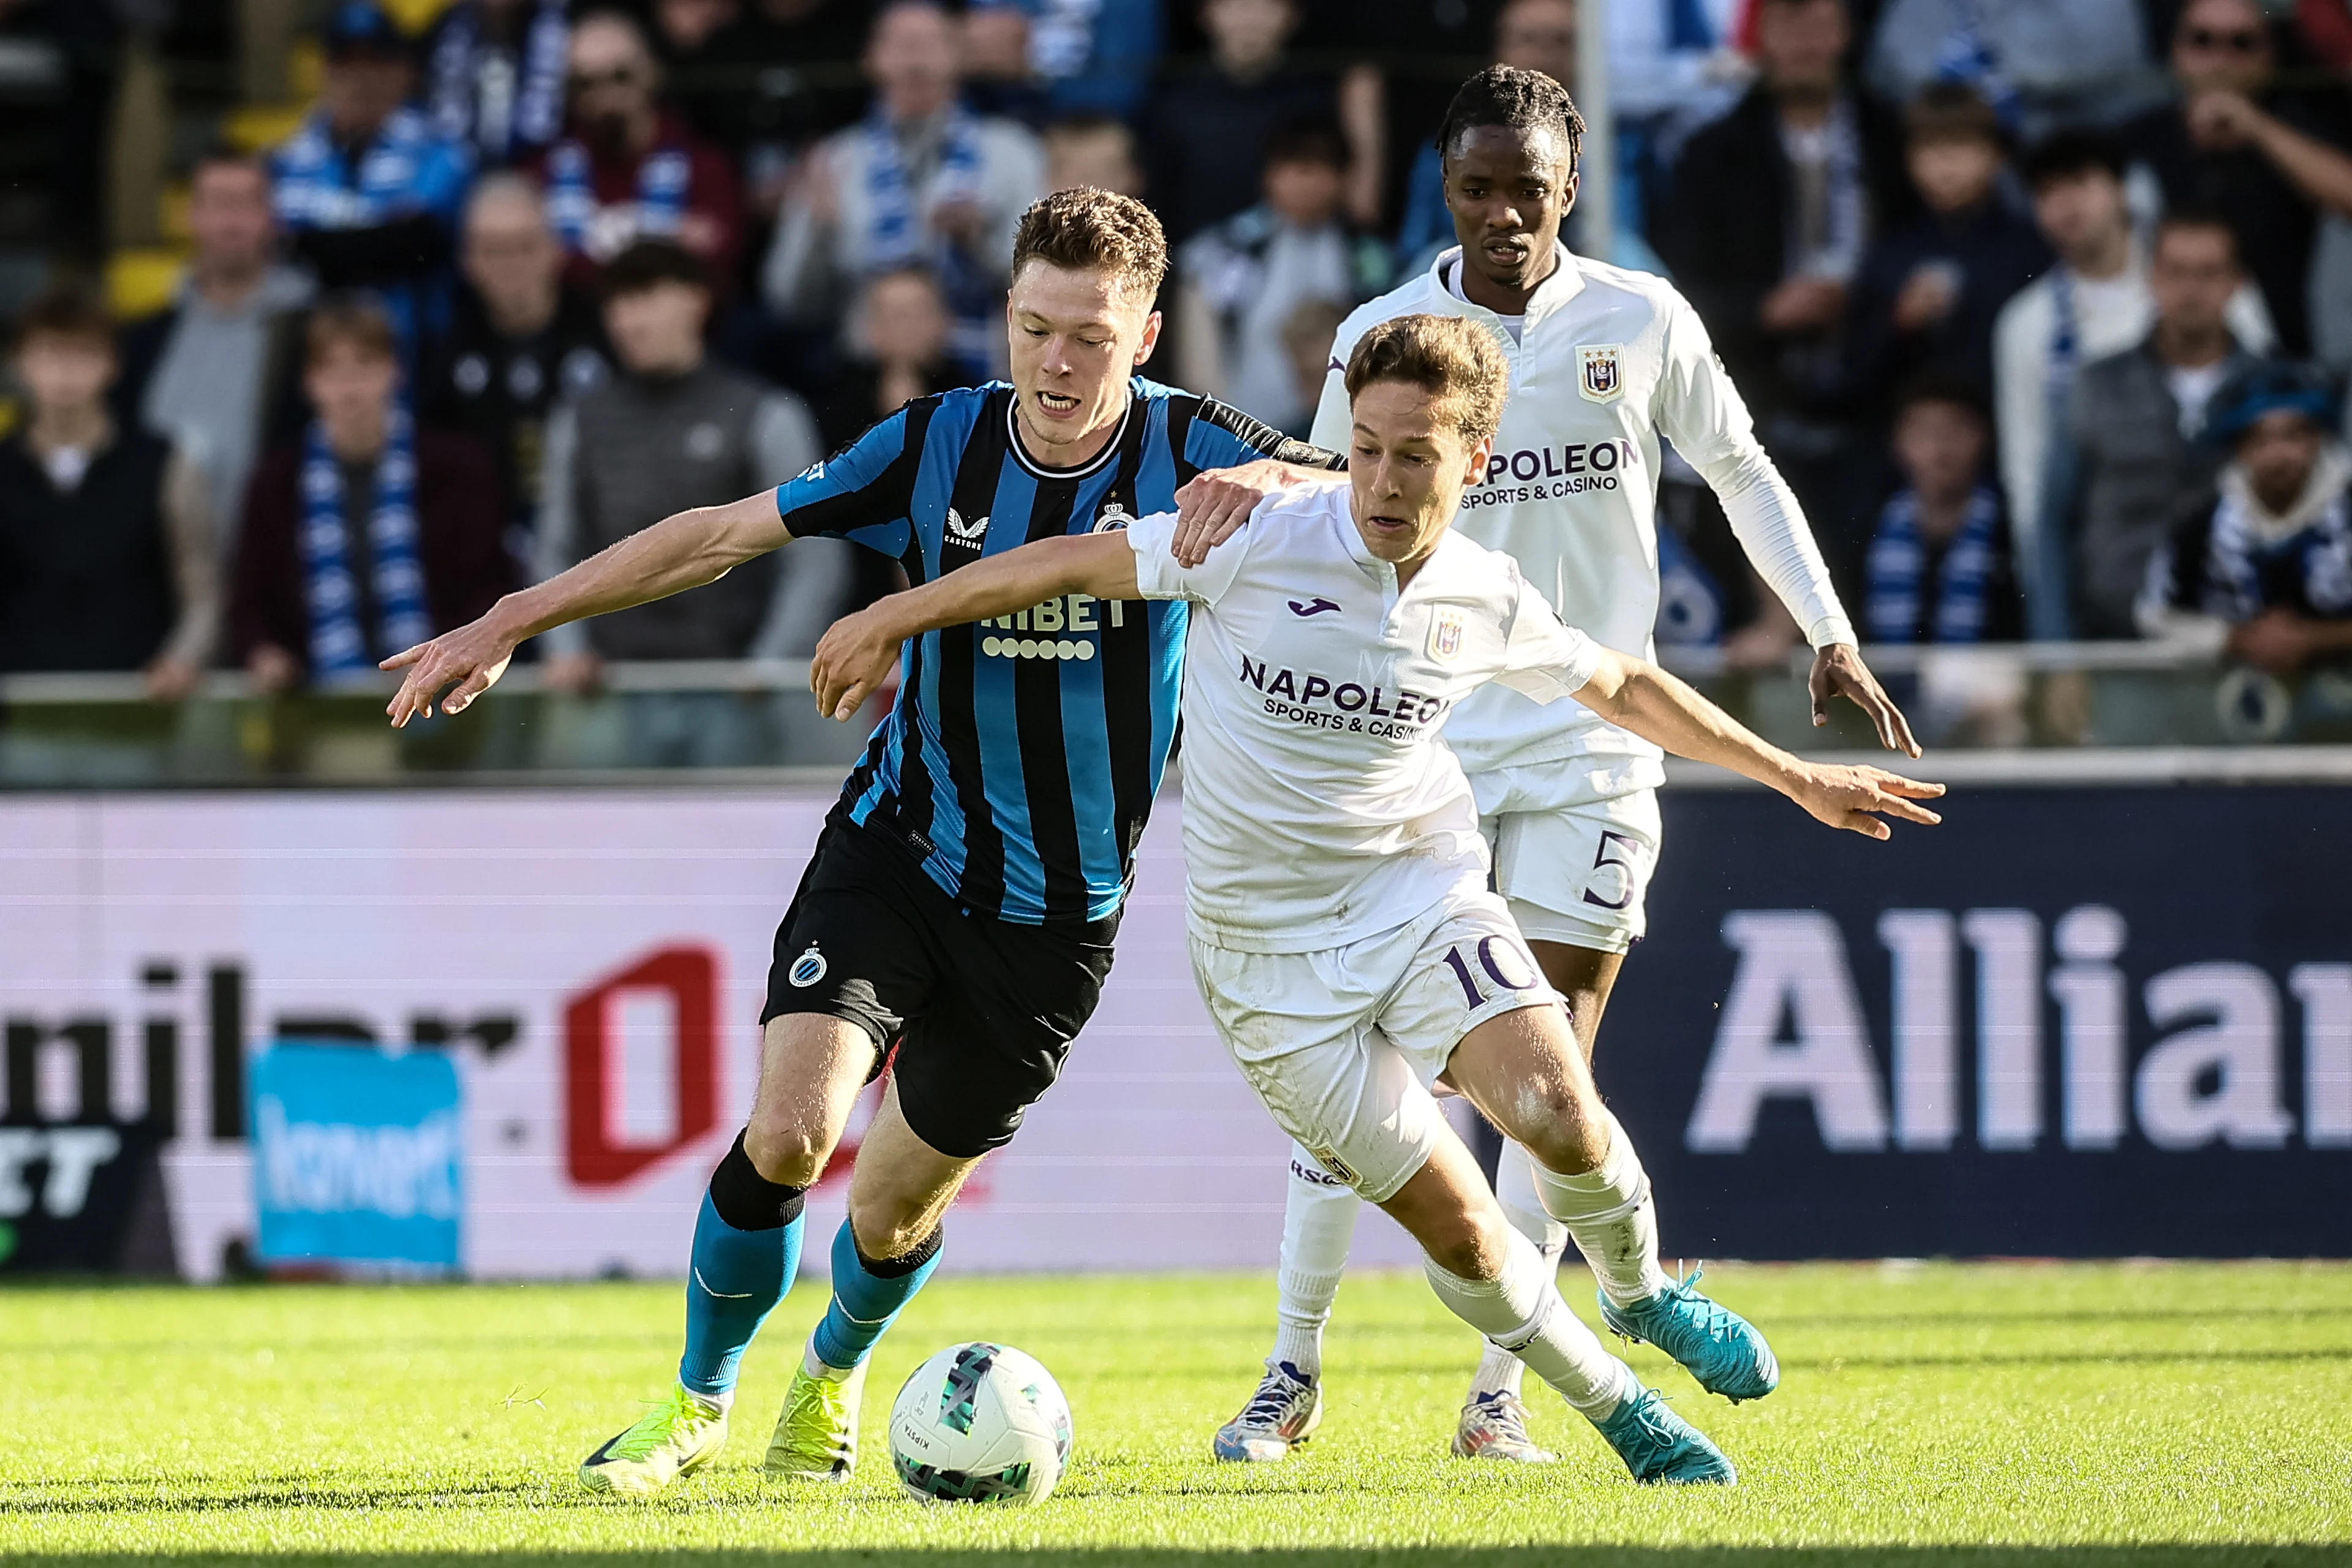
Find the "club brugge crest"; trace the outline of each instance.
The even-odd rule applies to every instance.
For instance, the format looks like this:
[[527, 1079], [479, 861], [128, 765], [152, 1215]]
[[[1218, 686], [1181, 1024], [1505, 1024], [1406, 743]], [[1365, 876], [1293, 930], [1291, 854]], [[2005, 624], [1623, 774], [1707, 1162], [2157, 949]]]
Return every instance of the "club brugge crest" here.
[[1135, 520], [1121, 502], [1114, 500], [1105, 502], [1098, 511], [1091, 531], [1102, 533], [1127, 529]]
[[1588, 400], [1601, 403], [1612, 402], [1621, 397], [1622, 391], [1622, 345], [1599, 345], [1579, 347], [1580, 393]]
[[816, 943], [813, 942], [793, 962], [787, 972], [788, 983], [797, 988], [805, 988], [814, 984], [824, 977], [827, 970], [827, 962]]
[[1429, 643], [1429, 653], [1433, 659], [1449, 660], [1457, 656], [1462, 647], [1465, 624], [1465, 614], [1462, 609], [1454, 607], [1441, 607], [1436, 612], [1433, 621]]

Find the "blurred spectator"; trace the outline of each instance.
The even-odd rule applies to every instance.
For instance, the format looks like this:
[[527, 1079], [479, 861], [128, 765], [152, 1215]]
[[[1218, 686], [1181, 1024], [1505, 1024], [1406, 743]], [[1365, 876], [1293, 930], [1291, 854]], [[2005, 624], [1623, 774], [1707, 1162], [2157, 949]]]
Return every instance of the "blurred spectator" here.
[[[677, 510], [729, 501], [790, 479], [823, 456], [814, 422], [799, 400], [710, 362], [703, 345], [713, 293], [705, 262], [672, 242], [645, 239], [615, 258], [604, 273], [604, 324], [615, 355], [616, 374], [559, 407], [548, 425], [537, 571], [543, 580]], [[843, 607], [853, 568], [845, 541], [796, 542], [688, 593], [557, 629], [546, 635], [549, 682], [559, 689], [581, 690], [597, 682], [603, 660], [803, 657]]]
[[948, 354], [950, 319], [936, 279], [921, 268], [910, 268], [880, 274], [867, 281], [853, 323], [853, 353], [836, 375], [816, 413], [821, 437], [826, 450], [837, 450], [913, 399], [965, 384]]
[[1142, 172], [1137, 161], [1134, 133], [1125, 122], [1106, 116], [1080, 115], [1054, 121], [1044, 132], [1048, 190], [1056, 191], [1085, 186], [1140, 198], [1145, 193]]
[[2230, 656], [2284, 678], [2299, 674], [2309, 663], [2352, 654], [2352, 458], [2336, 433], [2339, 416], [2332, 385], [2320, 376], [2291, 364], [2267, 363], [2242, 370], [2216, 395], [2206, 438], [2232, 453], [2212, 488], [2188, 503], [2177, 531], [2152, 556], [2138, 609], [2139, 626], [2148, 636], [2196, 637], [2227, 629], [2220, 640]]
[[[714, 33], [698, 51], [679, 51], [680, 88], [692, 84], [696, 120], [738, 155], [752, 208], [766, 217], [778, 210], [801, 160], [816, 141], [857, 121], [866, 98], [859, 64], [870, 21], [870, 7], [857, 0], [742, 0], [739, 17]], [[660, 0], [659, 11], [709, 6], [715, 0]]]
[[1250, 205], [1261, 185], [1265, 149], [1279, 127], [1310, 119], [1337, 120], [1339, 104], [1331, 78], [1300, 71], [1289, 65], [1285, 49], [1300, 19], [1293, 0], [1202, 0], [1200, 18], [1211, 43], [1211, 58], [1160, 87], [1146, 114], [1147, 184], [1171, 243], [1180, 244], [1205, 227]]
[[[2125, 154], [2119, 142], [2099, 132], [2059, 132], [2026, 154], [2021, 171], [2033, 196], [2037, 223], [2059, 261], [2003, 307], [1995, 327], [1995, 388], [2002, 483], [2025, 578], [2033, 636], [2063, 637], [2066, 612], [2063, 598], [2041, 593], [2042, 519], [2048, 498], [2070, 483], [2049, 465], [2071, 459], [2072, 448], [2062, 437], [2071, 390], [2081, 364], [2122, 352], [2145, 340], [2155, 316], [2146, 259], [2134, 233], [2123, 180]], [[2234, 338], [2252, 353], [2267, 353], [2273, 333], [2258, 291], [2242, 286], [2230, 302], [2229, 325]]]
[[1926, 89], [1906, 112], [1906, 163], [1926, 212], [1874, 242], [1854, 287], [1848, 391], [1866, 407], [1916, 370], [1933, 368], [1987, 387], [1992, 380], [1991, 342], [1995, 318], [2007, 300], [2047, 266], [2051, 254], [2032, 221], [2009, 206], [2000, 187], [2006, 154], [1994, 110], [1971, 88], [1946, 82]]
[[[1301, 20], [1289, 46], [1300, 60], [1320, 69], [1336, 68], [1337, 113], [1351, 151], [1347, 215], [1360, 230], [1394, 233], [1404, 209], [1412, 170], [1423, 147], [1433, 144], [1447, 107], [1463, 80], [1494, 60], [1492, 51], [1497, 16], [1507, 0], [1297, 0]], [[1202, 51], [1207, 40], [1186, 37], [1181, 46], [1189, 55]]]
[[423, 113], [405, 105], [414, 79], [409, 42], [387, 13], [372, 0], [342, 0], [331, 12], [323, 34], [325, 62], [320, 105], [272, 156], [275, 207], [294, 253], [328, 289], [370, 289], [383, 296], [404, 358], [413, 358], [422, 336], [438, 331], [446, 319], [449, 247], [472, 168], [466, 147], [440, 135]]
[[549, 216], [571, 257], [573, 281], [583, 288], [593, 283], [598, 268], [642, 237], [670, 237], [709, 262], [719, 289], [725, 293], [734, 279], [742, 244], [740, 192], [729, 158], [693, 134], [679, 115], [658, 99], [659, 68], [637, 25], [622, 13], [597, 10], [581, 17], [572, 29], [569, 56], [570, 133], [548, 149], [541, 164]]
[[1030, 57], [1030, 15], [1023, 5], [1008, 0], [968, 5], [961, 12], [957, 47], [962, 98], [974, 113], [1013, 119], [1034, 127], [1041, 125], [1049, 111], [1045, 84], [1034, 68]]
[[492, 174], [478, 184], [468, 205], [459, 251], [463, 280], [452, 330], [427, 363], [417, 401], [424, 422], [471, 435], [492, 456], [509, 510], [506, 544], [520, 564], [532, 562], [545, 423], [559, 398], [586, 391], [607, 373], [601, 324], [594, 307], [564, 284], [564, 258], [537, 186], [521, 174]]
[[467, 436], [415, 426], [399, 397], [402, 376], [391, 320], [373, 300], [343, 296], [323, 300], [311, 311], [306, 332], [304, 388], [317, 414], [300, 440], [272, 450], [257, 468], [248, 494], [231, 595], [230, 650], [263, 691], [279, 691], [305, 678], [320, 682], [372, 675], [378, 660], [480, 616], [514, 584], [514, 573], [500, 541], [506, 515], [490, 458]]
[[106, 395], [117, 368], [112, 325], [100, 307], [74, 289], [54, 290], [29, 305], [19, 319], [14, 369], [29, 400], [29, 418], [0, 446], [0, 671], [144, 671], [150, 696], [174, 700], [188, 693], [209, 658], [217, 628], [219, 575], [205, 476], [169, 439], [110, 416]]
[[[1414, 132], [1418, 147], [1406, 179], [1402, 216], [1395, 245], [1394, 266], [1399, 275], [1426, 269], [1439, 253], [1456, 244], [1454, 223], [1444, 201], [1443, 159], [1435, 137], [1444, 111], [1443, 103]], [[1576, 72], [1576, 0], [1509, 0], [1496, 17], [1493, 63], [1540, 71], [1573, 90]], [[1562, 237], [1574, 250], [1586, 242], [1572, 209]]]
[[1215, 395], [1270, 426], [1286, 430], [1310, 422], [1320, 384], [1303, 396], [1283, 336], [1284, 326], [1299, 306], [1311, 300], [1337, 302], [1345, 310], [1377, 292], [1385, 283], [1387, 255], [1379, 242], [1351, 236], [1340, 216], [1349, 153], [1336, 125], [1311, 121], [1278, 130], [1267, 143], [1261, 202], [1196, 236], [1179, 248], [1176, 379], [1189, 388]]
[[958, 102], [957, 37], [952, 17], [932, 0], [896, 0], [877, 17], [865, 65], [875, 84], [875, 104], [865, 123], [830, 137], [817, 151], [802, 188], [786, 207], [763, 273], [765, 298], [779, 316], [800, 322], [843, 322], [861, 279], [911, 265], [927, 266], [940, 279], [953, 321], [950, 353], [967, 374], [983, 374], [1002, 357], [1003, 295], [1018, 216], [1045, 188], [1045, 161], [1034, 133], [1012, 121], [974, 116]]
[[568, 0], [459, 0], [444, 13], [426, 44], [426, 104], [439, 134], [469, 146], [483, 167], [498, 167], [526, 159], [553, 142], [562, 127], [569, 40]]
[[2306, 283], [2321, 206], [2352, 213], [2352, 100], [2339, 85], [2290, 88], [2280, 83], [2281, 36], [2256, 0], [2189, 0], [2171, 36], [2171, 65], [2183, 101], [2151, 112], [2127, 128], [2126, 142], [2160, 184], [2166, 203], [2215, 210], [2227, 220], [2237, 237], [2239, 254], [2263, 292], [2283, 347], [2292, 354], [2308, 353], [2311, 344]]
[[1890, 448], [1904, 484], [1881, 510], [1867, 555], [1864, 621], [1870, 641], [1883, 643], [1962, 645], [2018, 639], [2023, 616], [2010, 534], [1990, 468], [1991, 428], [1980, 391], [1958, 379], [1927, 372], [1906, 385], [1896, 395]]
[[1854, 437], [1845, 423], [1817, 406], [1843, 361], [1844, 323], [1851, 289], [1874, 236], [1908, 221], [1917, 205], [1905, 174], [1899, 126], [1841, 75], [1853, 39], [1846, 0], [1760, 0], [1755, 16], [1759, 82], [1729, 114], [1688, 140], [1651, 228], [1654, 242], [1704, 321], [1721, 357], [1757, 417], [1759, 434], [1825, 543], [1845, 542], [1849, 562], [1877, 489], [1853, 453]]
[[2232, 338], [2228, 324], [2230, 301], [2243, 281], [2231, 230], [2218, 216], [2184, 210], [2169, 215], [2156, 233], [2149, 274], [2156, 324], [2138, 347], [2084, 365], [2077, 379], [2068, 414], [2074, 478], [2068, 506], [2048, 515], [2070, 518], [2063, 552], [2044, 548], [2041, 558], [2069, 581], [2040, 591], [2063, 595], [2073, 610], [2069, 636], [2105, 638], [2137, 636], [2134, 609], [2151, 554], [2165, 534], [2179, 499], [2210, 481], [2221, 457], [2196, 440], [2213, 394], [2226, 379], [2254, 362]]
[[216, 547], [224, 571], [231, 561], [248, 476], [263, 447], [299, 420], [300, 311], [313, 294], [308, 279], [276, 261], [277, 235], [268, 171], [257, 156], [219, 149], [200, 158], [191, 174], [188, 213], [193, 254], [173, 307], [127, 327], [121, 336], [122, 374], [114, 392], [116, 415], [177, 437], [205, 470]]
[[[1008, 44], [1016, 37], [1024, 50], [1027, 73], [1040, 85], [1045, 112], [1055, 117], [1091, 112], [1131, 119], [1140, 109], [1161, 49], [1160, 0], [979, 0], [966, 12], [980, 44], [992, 30]], [[994, 12], [1019, 14], [1025, 25], [1017, 31]]]
[[1996, 108], [2009, 131], [2030, 136], [2045, 134], [2057, 124], [2093, 121], [2111, 123], [2148, 102], [2147, 52], [2140, 0], [1890, 0], [1881, 12], [1869, 47], [1867, 71], [1872, 86], [1892, 102], [1906, 102], [1933, 82], [1956, 81], [1970, 86]]
[[1611, 77], [1612, 108], [1619, 117], [1637, 121], [1683, 115], [1710, 120], [1727, 110], [1746, 83], [1747, 68], [1737, 49], [1736, 30], [1748, 5], [1745, 0], [1612, 0], [1604, 47]]
[[1286, 433], [1300, 440], [1309, 439], [1314, 412], [1328, 375], [1329, 356], [1339, 331], [1351, 310], [1334, 299], [1310, 298], [1300, 300], [1280, 322], [1281, 342], [1289, 368], [1294, 396], [1301, 412], [1296, 423], [1283, 427]]

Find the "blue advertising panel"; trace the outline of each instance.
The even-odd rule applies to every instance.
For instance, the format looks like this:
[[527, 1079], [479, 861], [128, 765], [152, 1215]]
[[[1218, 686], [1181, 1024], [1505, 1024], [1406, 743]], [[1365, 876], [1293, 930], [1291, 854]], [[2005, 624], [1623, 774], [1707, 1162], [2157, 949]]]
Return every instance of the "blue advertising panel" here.
[[1898, 1256], [2352, 1256], [2352, 794], [2315, 786], [1956, 790], [1937, 829], [1897, 826], [1889, 844], [1826, 830], [1762, 790], [1670, 790], [1663, 860], [1649, 898], [1650, 936], [1632, 952], [1601, 1031], [1597, 1079], [1640, 1146], [1658, 1194], [1667, 1253], [1769, 1258]]
[[259, 1257], [264, 1262], [344, 1262], [455, 1270], [460, 1264], [463, 1140], [458, 1075], [447, 1056], [422, 1049], [394, 1057], [364, 1045], [280, 1041], [251, 1065], [250, 1086]]

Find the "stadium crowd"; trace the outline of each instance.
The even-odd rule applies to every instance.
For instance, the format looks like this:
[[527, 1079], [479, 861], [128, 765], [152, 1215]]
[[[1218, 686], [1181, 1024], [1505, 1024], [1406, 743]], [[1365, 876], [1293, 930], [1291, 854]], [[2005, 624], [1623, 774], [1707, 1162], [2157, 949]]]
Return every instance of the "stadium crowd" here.
[[[1081, 183], [1143, 195], [1166, 223], [1176, 260], [1157, 374], [1303, 435], [1343, 315], [1454, 243], [1433, 133], [1454, 82], [1491, 58], [1576, 79], [1575, 0], [455, 0], [416, 34], [370, 0], [320, 11], [321, 90], [291, 138], [260, 153], [215, 145], [187, 169], [189, 260], [167, 310], [121, 322], [69, 274], [16, 312], [10, 361], [16, 415], [0, 449], [0, 672], [143, 670], [153, 695], [182, 695], [207, 665], [240, 667], [268, 689], [352, 674], [682, 506], [729, 500], [794, 474], [909, 398], [995, 374], [1014, 221], [1037, 196]], [[1704, 319], [1874, 642], [2165, 637], [2287, 675], [2352, 648], [2352, 482], [2336, 374], [2352, 363], [2352, 6], [2343, 0], [1608, 0], [1615, 232], [1570, 220], [1572, 247], [1673, 277]], [[895, 567], [832, 541], [806, 541], [707, 588], [546, 638], [545, 677], [563, 689], [594, 687], [604, 660], [803, 656], [833, 616], [892, 587]], [[1720, 645], [1735, 666], [1785, 664], [1798, 630], [1752, 579], [1704, 484], [1667, 463], [1661, 642]], [[0, 34], [86, 35], [96, 2], [0, 3]]]

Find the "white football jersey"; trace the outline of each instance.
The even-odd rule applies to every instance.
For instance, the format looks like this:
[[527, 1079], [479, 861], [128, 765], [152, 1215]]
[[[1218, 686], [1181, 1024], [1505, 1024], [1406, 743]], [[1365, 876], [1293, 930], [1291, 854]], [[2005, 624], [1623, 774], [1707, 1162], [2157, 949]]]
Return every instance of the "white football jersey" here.
[[[1339, 330], [1311, 436], [1317, 446], [1345, 452], [1351, 430], [1342, 367], [1362, 335], [1379, 321], [1416, 312], [1464, 316], [1489, 324], [1511, 367], [1510, 392], [1486, 477], [1465, 494], [1456, 529], [1479, 543], [1512, 556], [1565, 620], [1612, 649], [1649, 658], [1660, 590], [1654, 515], [1661, 433], [1712, 484], [1748, 553], [1815, 647], [1854, 638], [1822, 558], [1790, 491], [1755, 438], [1749, 416], [1696, 312], [1664, 279], [1580, 258], [1561, 247], [1560, 264], [1531, 297], [1517, 340], [1495, 313], [1460, 298], [1451, 286], [1463, 252], [1449, 248], [1429, 271], [1354, 311]], [[1597, 765], [1621, 764], [1626, 789], [1662, 782], [1659, 750], [1573, 703], [1540, 709], [1504, 690], [1475, 695], [1447, 724], [1446, 738], [1471, 773], [1590, 753]]]
[[1436, 732], [1455, 705], [1488, 681], [1502, 681], [1542, 703], [1570, 695], [1591, 679], [1601, 654], [1592, 640], [1565, 626], [1509, 558], [1451, 531], [1400, 594], [1395, 567], [1371, 555], [1351, 517], [1349, 488], [1336, 484], [1286, 493], [1264, 503], [1254, 522], [1194, 568], [1180, 567], [1171, 550], [1175, 514], [1147, 516], [1128, 529], [1145, 596], [1192, 600], [1181, 710], [1188, 904], [1193, 934], [1213, 945], [1254, 952], [1330, 950], [1410, 921], [1472, 875], [1483, 883], [1487, 855], [1465, 774]]

